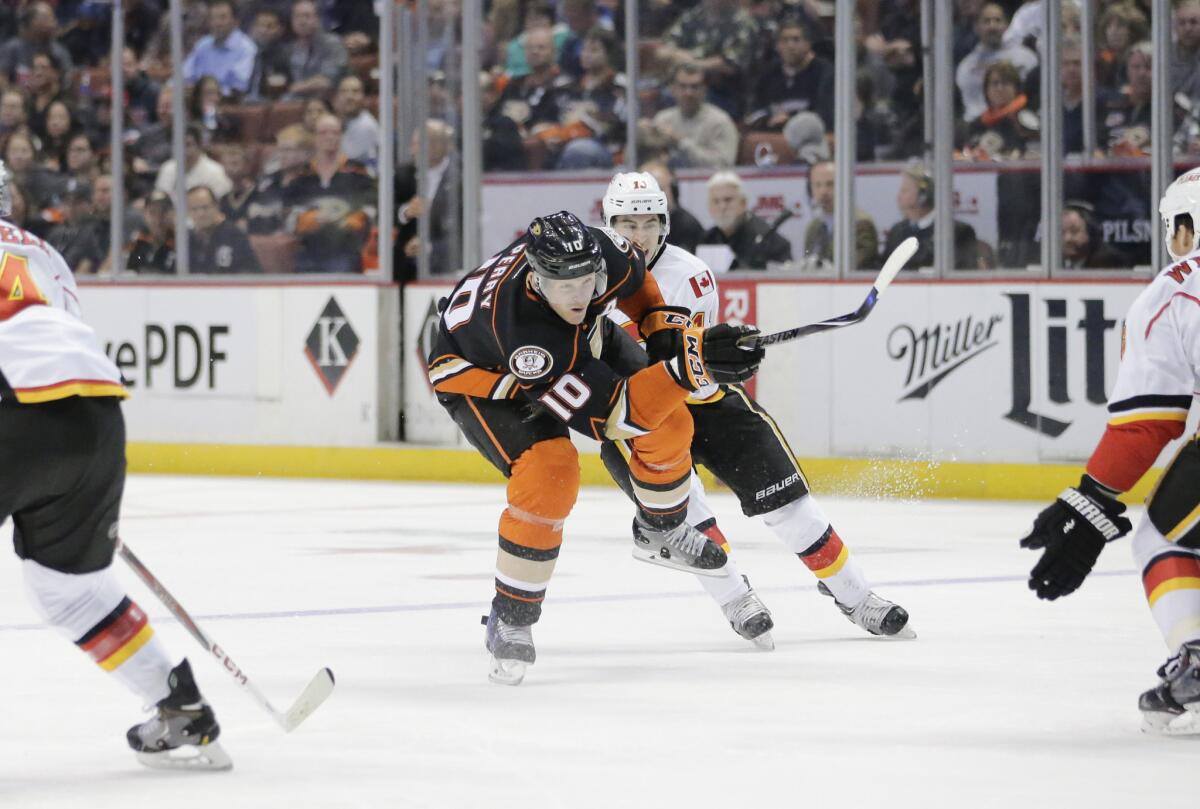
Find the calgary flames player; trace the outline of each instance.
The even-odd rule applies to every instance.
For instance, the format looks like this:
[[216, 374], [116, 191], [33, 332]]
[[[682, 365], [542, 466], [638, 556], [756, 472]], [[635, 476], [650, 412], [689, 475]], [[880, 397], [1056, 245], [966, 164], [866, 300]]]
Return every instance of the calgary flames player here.
[[[1126, 316], [1121, 365], [1108, 405], [1109, 421], [1077, 487], [1068, 488], [1038, 516], [1020, 546], [1044, 551], [1030, 574], [1029, 586], [1040, 599], [1053, 600], [1074, 592], [1086, 578], [1104, 546], [1133, 529], [1117, 496], [1135, 486], [1168, 443], [1182, 435], [1200, 379], [1200, 169], [1181, 175], [1166, 191], [1159, 205], [1169, 254], [1177, 262], [1164, 269], [1136, 299]], [[1159, 683], [1139, 698], [1144, 730], [1171, 735], [1200, 734], [1200, 438], [1193, 436], [1184, 442], [1155, 487], [1131, 542], [1149, 607], [1172, 655], [1158, 671]]]
[[[859, 565], [809, 491], [808, 482], [783, 435], [769, 413], [738, 384], [713, 384], [695, 392], [686, 402], [694, 423], [692, 455], [734, 491], [746, 516], [762, 516], [766, 524], [817, 578], [820, 592], [833, 598], [844, 615], [867, 632], [881, 636], [913, 638], [906, 610], [872, 592]], [[654, 177], [646, 172], [616, 174], [607, 188], [602, 205], [605, 224], [640, 247], [647, 257], [647, 267], [658, 283], [666, 303], [686, 313], [693, 325], [716, 321], [718, 314], [717, 284], [710, 269], [698, 257], [665, 241], [669, 227], [667, 200]], [[719, 577], [701, 577], [700, 581], [738, 634], [765, 649], [773, 648], [771, 614], [730, 559]], [[726, 549], [727, 543], [707, 502], [699, 479], [694, 477], [687, 521]], [[629, 492], [628, 449], [621, 441], [602, 445], [602, 455], [613, 478]], [[647, 362], [646, 355], [634, 345], [619, 352], [636, 368]], [[649, 362], [661, 358], [654, 343], [648, 343]], [[617, 339], [633, 345], [623, 333]], [[620, 312], [610, 316], [620, 321]]]
[[[575, 502], [579, 486], [579, 462], [567, 430], [573, 429], [596, 440], [628, 439], [631, 447], [630, 471], [638, 508], [634, 556], [662, 565], [716, 575], [727, 560], [723, 551], [685, 522], [691, 471], [692, 422], [684, 403], [690, 394], [716, 382], [744, 381], [755, 372], [764, 352], [737, 347], [737, 339], [757, 332], [752, 328], [719, 324], [706, 329], [689, 327], [687, 316], [665, 306], [654, 278], [646, 273], [642, 253], [613, 231], [587, 226], [566, 211], [533, 220], [526, 233], [462, 279], [442, 305], [439, 328], [429, 360], [429, 377], [441, 402], [473, 446], [508, 478], [508, 505], [500, 517], [494, 600], [487, 623], [486, 646], [492, 654], [490, 680], [516, 685], [535, 658], [531, 627], [537, 620], [562, 542], [562, 526]], [[605, 329], [613, 326], [603, 315], [615, 307], [628, 314], [651, 344], [662, 347], [664, 359], [626, 377], [613, 370], [603, 352]]]
[[46, 620], [157, 712], [146, 722], [128, 729], [127, 741], [144, 765], [163, 768], [228, 769], [232, 764], [217, 741], [220, 730], [212, 710], [199, 693], [187, 660], [173, 664], [142, 609], [129, 598], [111, 568], [118, 537], [118, 521], [125, 477], [125, 429], [119, 401], [127, 396], [117, 369], [99, 348], [94, 332], [81, 320], [74, 276], [61, 255], [42, 240], [7, 221], [11, 213], [11, 176], [0, 162], [0, 523], [12, 516], [15, 550], [22, 563], [27, 592]]

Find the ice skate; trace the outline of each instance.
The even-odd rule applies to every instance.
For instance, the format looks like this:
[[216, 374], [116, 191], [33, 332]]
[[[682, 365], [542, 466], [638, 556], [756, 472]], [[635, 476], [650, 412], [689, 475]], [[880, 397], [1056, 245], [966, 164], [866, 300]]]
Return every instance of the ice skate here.
[[873, 635], [903, 639], [915, 639], [917, 634], [908, 626], [909, 615], [905, 609], [870, 592], [856, 607], [849, 607], [837, 601], [832, 592], [824, 582], [818, 582], [818, 589], [821, 594], [832, 598], [839, 609], [850, 621]]
[[748, 582], [748, 578], [743, 575], [743, 580], [748, 588], [747, 592], [720, 607], [732, 628], [742, 637], [752, 642], [757, 648], [769, 651], [774, 649], [774, 643], [770, 631], [773, 627], [773, 621], [770, 613]]
[[536, 654], [530, 626], [517, 626], [509, 624], [500, 619], [493, 608], [490, 614], [482, 618], [481, 622], [487, 626], [485, 641], [486, 648], [492, 655], [489, 672], [489, 680], [494, 683], [515, 686], [522, 682], [527, 666], [535, 662]]
[[202, 698], [195, 683], [189, 662], [185, 659], [169, 673], [170, 694], [156, 705], [156, 714], [144, 723], [131, 727], [127, 734], [128, 743], [136, 753], [139, 762], [149, 767], [163, 769], [229, 770], [233, 763], [217, 741], [220, 729], [212, 709]]
[[1145, 692], [1139, 697], [1139, 708], [1143, 715], [1143, 732], [1167, 735], [1191, 735], [1200, 734], [1200, 641], [1193, 641], [1183, 645], [1179, 652], [1157, 670], [1161, 681], [1156, 687]]
[[727, 560], [725, 552], [704, 534], [685, 522], [669, 530], [655, 529], [636, 518], [633, 527], [634, 548], [633, 553], [634, 558], [649, 563], [702, 575], [719, 576]]

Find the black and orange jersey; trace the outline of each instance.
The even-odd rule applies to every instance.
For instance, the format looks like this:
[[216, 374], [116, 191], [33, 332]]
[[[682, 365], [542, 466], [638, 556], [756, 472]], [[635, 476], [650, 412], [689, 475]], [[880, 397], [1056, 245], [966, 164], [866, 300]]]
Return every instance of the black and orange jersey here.
[[629, 422], [625, 379], [599, 359], [602, 349], [602, 315], [618, 307], [648, 333], [672, 325], [656, 282], [645, 270], [643, 253], [610, 229], [592, 227], [591, 232], [600, 244], [607, 275], [607, 286], [591, 303], [584, 321], [576, 327], [561, 319], [531, 287], [532, 270], [524, 256], [528, 238], [523, 235], [460, 281], [445, 302], [427, 371], [436, 392], [499, 400], [523, 399], [536, 400], [573, 428], [598, 439], [614, 429], [636, 435], [646, 430]]

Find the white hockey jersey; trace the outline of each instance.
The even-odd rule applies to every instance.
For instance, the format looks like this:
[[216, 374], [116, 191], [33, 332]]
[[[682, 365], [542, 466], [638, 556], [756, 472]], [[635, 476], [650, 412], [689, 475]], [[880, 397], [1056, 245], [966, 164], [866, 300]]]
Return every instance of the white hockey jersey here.
[[127, 394], [117, 369], [101, 349], [95, 334], [80, 318], [80, 309], [74, 277], [62, 256], [39, 238], [8, 222], [0, 221], [0, 399], [29, 404], [80, 396], [125, 398]]
[[[704, 262], [689, 252], [672, 244], [665, 244], [659, 254], [648, 266], [658, 284], [666, 305], [686, 308], [690, 313], [693, 326], [709, 327], [719, 322], [719, 297], [714, 274]], [[710, 399], [718, 390], [718, 386], [712, 384], [692, 394], [691, 401]], [[629, 322], [628, 318], [617, 309], [608, 315], [624, 328]]]
[[1109, 397], [1107, 429], [1087, 465], [1088, 474], [1115, 491], [1127, 491], [1143, 476], [1167, 443], [1183, 434], [1194, 395], [1200, 387], [1200, 251], [1163, 270], [1137, 297], [1127, 313], [1122, 339], [1122, 356], [1116, 382]]
[[1186, 421], [1193, 394], [1200, 386], [1200, 252], [1163, 270], [1135, 300], [1127, 314], [1119, 373], [1109, 401], [1110, 424], [1150, 419]]

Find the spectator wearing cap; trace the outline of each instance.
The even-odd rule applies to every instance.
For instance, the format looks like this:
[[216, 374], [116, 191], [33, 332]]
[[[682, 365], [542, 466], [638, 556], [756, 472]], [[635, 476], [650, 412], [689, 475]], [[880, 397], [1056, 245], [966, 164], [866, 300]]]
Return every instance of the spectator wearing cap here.
[[745, 119], [746, 125], [757, 131], [781, 131], [792, 116], [802, 112], [813, 112], [819, 116], [824, 130], [833, 130], [833, 65], [812, 50], [812, 38], [807, 24], [799, 18], [792, 18], [780, 24], [775, 39], [776, 58], [753, 85], [751, 110]]
[[127, 248], [126, 269], [133, 272], [175, 274], [176, 259], [174, 237], [174, 211], [170, 196], [163, 192], [154, 190], [146, 201], [144, 212], [144, 228], [135, 235]]
[[55, 40], [58, 32], [58, 23], [53, 5], [43, 0], [38, 0], [27, 5], [19, 12], [20, 34], [0, 47], [0, 74], [21, 87], [28, 88], [32, 77], [34, 55], [49, 52], [63, 73], [68, 75], [74, 67], [71, 57], [65, 46]]
[[280, 97], [287, 91], [290, 71], [289, 54], [284, 39], [284, 18], [278, 9], [264, 6], [256, 10], [249, 34], [254, 41], [257, 49], [245, 99], [252, 102], [262, 102]]
[[60, 252], [68, 265], [76, 275], [93, 274], [104, 260], [106, 252], [97, 240], [94, 226], [91, 220], [92, 188], [87, 183], [71, 178], [65, 189], [60, 210], [62, 220], [52, 227], [46, 235], [46, 241]]
[[188, 191], [188, 212], [191, 223], [188, 238], [189, 270], [194, 273], [213, 274], [248, 273], [261, 273], [262, 269], [245, 234], [232, 222], [226, 219], [212, 190], [202, 184]]
[[293, 97], [303, 97], [329, 93], [346, 71], [348, 63], [348, 55], [344, 46], [336, 35], [321, 30], [321, 21], [315, 0], [293, 0], [291, 8], [291, 25], [293, 37], [287, 48], [289, 68], [289, 81], [288, 94]]
[[1062, 244], [1064, 268], [1099, 269], [1126, 268], [1131, 265], [1124, 255], [1103, 241], [1100, 229], [1095, 222], [1094, 214], [1090, 204], [1082, 202], [1068, 202], [1063, 211], [1062, 232]]
[[355, 75], [347, 75], [339, 82], [333, 102], [334, 113], [340, 118], [343, 128], [341, 151], [348, 159], [358, 161], [374, 172], [378, 158], [380, 143], [380, 131], [378, 122], [365, 105], [365, 90], [361, 79]]
[[[887, 257], [910, 235], [918, 239], [918, 250], [904, 268], [911, 270], [934, 266], [934, 237], [935, 201], [932, 176], [922, 166], [910, 166], [903, 171], [897, 197], [897, 204], [902, 218], [888, 230], [886, 241], [881, 257]], [[974, 269], [978, 267], [978, 251], [975, 231], [969, 224], [954, 220], [955, 263], [957, 267]]]
[[749, 210], [744, 183], [733, 171], [718, 171], [707, 182], [709, 212], [715, 224], [705, 234], [702, 244], [727, 245], [735, 258], [728, 269], [766, 269], [769, 263], [787, 262], [792, 259], [791, 243], [776, 231], [778, 221], [774, 227]]
[[346, 273], [360, 271], [362, 267], [361, 252], [369, 234], [375, 213], [376, 192], [374, 183], [361, 163], [348, 160], [340, 151], [342, 132], [340, 119], [328, 113], [317, 121], [313, 158], [306, 172], [283, 188], [283, 198], [288, 228], [300, 238], [301, 248], [296, 267], [298, 272]]
[[696, 217], [679, 203], [677, 179], [668, 165], [660, 161], [647, 161], [639, 169], [652, 175], [667, 198], [669, 222], [670, 226], [666, 241], [694, 254], [704, 236], [705, 230]]
[[199, 40], [183, 62], [183, 76], [190, 85], [196, 82], [202, 77], [211, 76], [218, 81], [221, 93], [226, 96], [245, 93], [248, 89], [257, 49], [255, 42], [237, 27], [236, 11], [232, 0], [208, 0], [208, 34]]
[[[813, 217], [805, 231], [803, 245], [806, 263], [817, 267], [833, 265], [835, 188], [836, 168], [832, 161], [824, 160], [815, 163], [810, 167], [808, 175], [808, 189], [813, 208]], [[855, 262], [852, 269], [873, 269], [877, 264], [879, 241], [878, 232], [872, 218], [860, 208], [855, 209]]]
[[[201, 185], [209, 187], [220, 199], [232, 189], [232, 184], [221, 165], [206, 154], [201, 146], [204, 140], [203, 131], [197, 124], [192, 124], [187, 127], [184, 137], [185, 170], [185, 181], [187, 190]], [[164, 162], [158, 172], [155, 182], [155, 189], [172, 195], [175, 189], [176, 167], [174, 159]]]
[[750, 79], [757, 49], [757, 26], [753, 17], [740, 7], [738, 0], [701, 0], [694, 8], [684, 12], [666, 34], [656, 53], [656, 60], [671, 66], [687, 63], [696, 64], [705, 74], [707, 99], [733, 117], [740, 118], [744, 111], [745, 89]]
[[687, 167], [725, 168], [733, 165], [736, 159], [738, 144], [738, 133], [735, 123], [724, 110], [704, 100], [706, 91], [704, 72], [699, 66], [684, 62], [673, 70], [670, 88], [677, 105], [658, 112], [652, 120], [652, 132], [664, 141], [671, 165]]
[[956, 70], [956, 83], [963, 102], [965, 120], [972, 121], [981, 115], [987, 108], [984, 87], [984, 74], [988, 66], [998, 61], [1008, 61], [1018, 72], [1022, 80], [1037, 64], [1037, 55], [1019, 43], [1005, 45], [1004, 35], [1008, 25], [1008, 19], [1003, 7], [996, 3], [987, 3], [981, 9], [976, 21], [976, 33], [979, 40], [977, 45], [959, 64]]

